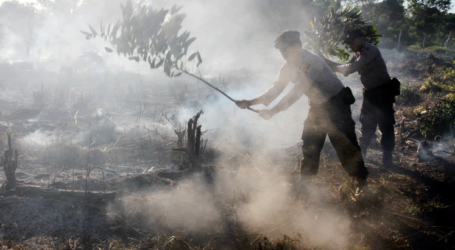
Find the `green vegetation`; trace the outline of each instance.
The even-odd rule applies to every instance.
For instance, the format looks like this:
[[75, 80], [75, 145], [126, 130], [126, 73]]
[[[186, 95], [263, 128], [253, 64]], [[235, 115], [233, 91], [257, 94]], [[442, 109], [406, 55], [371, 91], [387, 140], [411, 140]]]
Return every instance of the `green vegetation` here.
[[338, 46], [352, 29], [363, 29], [366, 38], [369, 43], [378, 44], [380, 35], [378, 33], [376, 27], [363, 19], [361, 12], [358, 8], [349, 7], [344, 8], [340, 8], [336, 11], [332, 10], [320, 18], [315, 18], [315, 20], [310, 23], [311, 27], [311, 31], [306, 31], [308, 47], [313, 51], [322, 53], [327, 56], [336, 56], [341, 59], [348, 60], [350, 56], [347, 45], [343, 48]]
[[[434, 1], [412, 0], [405, 2], [401, 0], [386, 0], [379, 2], [367, 2], [364, 4], [360, 4], [366, 19], [372, 21], [372, 23], [377, 24], [378, 32], [384, 35], [385, 40], [396, 46], [399, 39], [402, 45], [417, 45], [421, 48], [424, 48], [435, 45], [444, 48], [445, 43], [449, 36], [449, 32], [455, 28], [455, 14], [446, 12], [450, 9], [451, 0]], [[446, 44], [448, 48], [453, 42]]]
[[430, 74], [426, 80], [424, 85], [419, 90], [425, 93], [440, 93], [444, 94], [449, 93], [455, 93], [455, 69], [449, 68], [444, 69], [443, 67], [438, 67], [433, 69], [434, 73]]
[[399, 105], [414, 105], [420, 102], [421, 100], [421, 96], [417, 88], [411, 86], [411, 85], [402, 83], [400, 89], [400, 95], [396, 97], [396, 103]]
[[423, 211], [423, 209], [415, 205], [411, 206], [408, 206], [406, 209], [406, 211], [408, 214], [415, 215], [421, 214]]
[[438, 99], [424, 109], [419, 109], [423, 111], [419, 112], [421, 116], [419, 128], [423, 136], [427, 138], [433, 138], [437, 135], [441, 135], [450, 131], [451, 126], [455, 121], [455, 94], [450, 94], [442, 98]]
[[[451, 67], [430, 65], [427, 70], [428, 77], [425, 79], [425, 83], [419, 89], [420, 92], [427, 95], [427, 101], [421, 106], [414, 108], [413, 114], [415, 118], [419, 118], [419, 129], [422, 135], [427, 139], [431, 139], [438, 135], [449, 133], [452, 125], [455, 121], [455, 69]], [[409, 103], [413, 98], [420, 98], [420, 97], [417, 91], [409, 86], [404, 85], [402, 88], [402, 95], [397, 99], [397, 103], [401, 102], [406, 105], [405, 101]]]
[[447, 53], [451, 51], [451, 50], [442, 46], [432, 45], [434, 46], [432, 46], [425, 48], [426, 51], [438, 53]]
[[[89, 39], [94, 38], [98, 35], [105, 40], [109, 41], [117, 53], [127, 57], [131, 60], [140, 61], [148, 61], [151, 68], [162, 68], [166, 75], [172, 77], [176, 77], [182, 74], [187, 62], [191, 61], [197, 58], [199, 66], [202, 62], [199, 52], [195, 52], [186, 58], [189, 47], [196, 39], [195, 37], [190, 37], [190, 32], [186, 31], [179, 33], [182, 27], [182, 23], [186, 15], [179, 12], [181, 7], [174, 6], [169, 10], [156, 10], [147, 5], [133, 5], [132, 1], [128, 0], [125, 5], [120, 5], [122, 12], [122, 19], [113, 25], [105, 25], [101, 24], [98, 32], [90, 25], [88, 26], [90, 31], [80, 31]], [[105, 47], [106, 52], [114, 52], [111, 48]]]

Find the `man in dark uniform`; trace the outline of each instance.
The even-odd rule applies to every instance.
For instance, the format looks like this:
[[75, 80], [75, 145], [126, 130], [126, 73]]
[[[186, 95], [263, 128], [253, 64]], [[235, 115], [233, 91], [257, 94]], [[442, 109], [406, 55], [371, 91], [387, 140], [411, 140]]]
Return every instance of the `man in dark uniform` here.
[[302, 138], [303, 142], [302, 150], [303, 154], [300, 172], [302, 176], [309, 176], [318, 174], [320, 155], [327, 135], [328, 135], [344, 168], [349, 175], [356, 178], [358, 187], [357, 194], [365, 187], [368, 173], [361, 155], [355, 132], [355, 123], [352, 118], [350, 106], [355, 100], [349, 88], [345, 88], [342, 83], [322, 58], [302, 48], [299, 31], [287, 30], [279, 34], [275, 41], [275, 47], [280, 50], [281, 54], [286, 61], [280, 71], [278, 78], [270, 89], [255, 99], [235, 101], [240, 108], [245, 108], [262, 103], [267, 106], [281, 94], [290, 81], [294, 85], [293, 89], [273, 108], [260, 111], [260, 116], [265, 119], [269, 119], [278, 112], [285, 110], [295, 103], [304, 93], [310, 101], [310, 108], [308, 116], [305, 121]]
[[355, 29], [348, 34], [344, 42], [350, 47], [355, 54], [347, 64], [338, 64], [329, 60], [324, 58], [333, 71], [341, 73], [346, 76], [358, 71], [363, 87], [363, 101], [361, 111], [360, 121], [362, 125], [361, 132], [360, 145], [363, 157], [366, 158], [367, 149], [378, 125], [382, 134], [381, 143], [383, 150], [383, 166], [388, 167], [392, 166], [392, 154], [395, 142], [394, 127], [395, 122], [393, 104], [395, 101], [394, 95], [391, 91], [390, 84], [391, 80], [389, 75], [383, 58], [379, 50], [376, 46], [365, 42], [364, 34], [360, 29]]

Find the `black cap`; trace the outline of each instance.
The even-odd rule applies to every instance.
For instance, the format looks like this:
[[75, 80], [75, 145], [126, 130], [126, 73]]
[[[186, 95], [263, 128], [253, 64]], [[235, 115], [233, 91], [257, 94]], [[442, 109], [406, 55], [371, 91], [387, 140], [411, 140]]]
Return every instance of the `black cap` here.
[[349, 44], [353, 43], [356, 38], [360, 38], [365, 36], [363, 32], [359, 29], [354, 29], [347, 34], [343, 43], [348, 44]]
[[285, 30], [279, 34], [276, 38], [274, 44], [276, 49], [283, 49], [291, 46], [295, 44], [300, 44], [301, 46], [300, 34], [298, 31], [294, 30]]

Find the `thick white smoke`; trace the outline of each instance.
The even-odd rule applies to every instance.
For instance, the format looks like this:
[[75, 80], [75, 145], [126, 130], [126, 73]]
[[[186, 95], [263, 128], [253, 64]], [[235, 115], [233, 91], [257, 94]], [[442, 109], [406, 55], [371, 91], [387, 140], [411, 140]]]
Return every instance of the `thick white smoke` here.
[[[59, 72], [60, 76], [68, 73], [66, 78], [44, 73], [39, 80], [26, 79], [36, 85], [44, 79], [44, 84], [61, 87], [69, 98], [82, 101], [69, 107], [62, 105], [54, 105], [71, 111], [63, 115], [76, 124], [84, 119], [91, 121], [91, 127], [77, 127], [77, 132], [70, 134], [71, 142], [89, 144], [88, 135], [93, 135], [99, 130], [109, 130], [103, 136], [107, 143], [114, 143], [119, 137], [144, 124], [150, 127], [166, 126], [170, 131], [170, 125], [158, 125], [155, 119], [144, 115], [138, 124], [133, 124], [140, 116], [126, 112], [120, 101], [128, 98], [133, 103], [144, 100], [143, 88], [152, 89], [157, 92], [180, 91], [179, 89], [165, 90], [173, 83], [191, 85], [192, 91], [184, 91], [195, 105], [181, 105], [173, 111], [178, 121], [187, 121], [200, 109], [205, 111], [199, 120], [210, 146], [219, 145], [234, 145], [241, 157], [247, 152], [254, 152], [248, 160], [237, 162], [232, 171], [221, 170], [217, 172], [213, 185], [205, 185], [202, 176], [192, 177], [177, 183], [175, 188], [160, 190], [148, 190], [143, 209], [137, 211], [134, 197], [124, 198], [121, 209], [162, 224], [171, 229], [182, 229], [195, 232], [213, 229], [223, 223], [226, 204], [232, 204], [236, 222], [245, 229], [275, 237], [278, 232], [291, 235], [298, 231], [316, 247], [344, 248], [348, 241], [350, 221], [344, 214], [330, 208], [330, 197], [327, 190], [318, 185], [306, 186], [304, 191], [294, 187], [288, 177], [295, 165], [272, 164], [272, 157], [254, 157], [267, 150], [278, 150], [300, 143], [304, 120], [308, 111], [307, 98], [303, 97], [288, 110], [278, 114], [269, 121], [264, 120], [255, 113], [237, 108], [234, 103], [197, 80], [186, 77], [171, 80], [158, 71], [152, 71], [146, 63], [136, 63], [119, 56], [105, 52], [104, 47], [110, 47], [101, 39], [87, 41], [79, 30], [88, 30], [87, 25], [114, 22], [120, 18], [120, 0], [104, 1], [76, 1], [70, 6], [61, 5], [61, 12], [51, 12], [47, 9], [36, 10], [46, 13], [41, 16], [40, 23], [32, 31], [33, 37], [30, 41], [30, 51], [26, 53], [10, 48], [19, 35], [8, 28], [15, 26], [10, 19], [0, 19], [2, 31], [13, 35], [1, 38], [5, 46], [0, 48], [2, 62], [29, 61], [41, 66], [44, 72]], [[200, 51], [204, 61], [200, 69], [189, 69], [216, 84], [218, 79], [224, 77], [229, 84], [225, 91], [235, 99], [250, 99], [256, 97], [272, 85], [284, 60], [273, 46], [273, 41], [280, 29], [304, 27], [298, 23], [290, 27], [273, 27], [274, 23], [258, 7], [258, 1], [227, 0], [213, 1], [201, 0], [183, 1], [155, 0], [148, 3], [157, 8], [168, 8], [175, 4], [184, 6], [181, 11], [187, 14], [182, 28], [198, 38], [190, 49]], [[58, 139], [58, 132], [53, 133], [37, 130], [23, 138], [23, 144], [42, 146]], [[90, 96], [91, 104], [101, 106], [83, 115], [84, 97]], [[176, 107], [174, 99], [156, 99], [149, 102]], [[307, 192], [310, 198], [301, 200], [296, 197], [299, 192]], [[128, 83], [128, 92], [119, 91], [115, 87]], [[85, 93], [76, 92], [77, 85], [88, 86]], [[111, 112], [124, 115], [122, 120], [120, 115], [109, 117], [104, 115]], [[118, 213], [118, 207], [112, 206], [107, 212]], [[293, 89], [291, 84], [278, 99]], [[96, 110], [103, 110], [101, 117], [96, 117]], [[129, 71], [125, 76], [115, 70]], [[305, 10], [297, 10], [303, 17]], [[262, 105], [253, 108], [264, 109]], [[197, 93], [191, 98], [190, 92]], [[157, 216], [164, 216], [156, 221]], [[69, 68], [73, 71], [61, 70]]]

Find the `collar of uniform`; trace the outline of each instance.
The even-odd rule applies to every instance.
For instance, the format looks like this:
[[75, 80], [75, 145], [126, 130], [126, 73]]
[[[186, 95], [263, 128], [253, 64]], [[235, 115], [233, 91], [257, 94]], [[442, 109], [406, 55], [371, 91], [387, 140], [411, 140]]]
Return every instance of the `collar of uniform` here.
[[307, 51], [308, 50], [304, 49], [303, 50], [301, 53], [300, 59], [298, 63], [290, 62], [286, 62], [286, 64], [291, 65], [298, 66], [302, 65], [304, 61], [308, 54], [307, 55]]
[[360, 52], [361, 53], [366, 51], [370, 48], [370, 44], [369, 44], [366, 42], [365, 42]]
[[305, 60], [308, 56], [309, 55], [309, 51], [305, 49], [303, 49], [301, 53], [300, 60], [298, 64], [293, 63], [295, 64], [294, 65], [298, 66], [303, 64]]
[[301, 58], [301, 62], [302, 64], [306, 57], [307, 57], [311, 54], [310, 53], [307, 49], [303, 49], [302, 52]]

